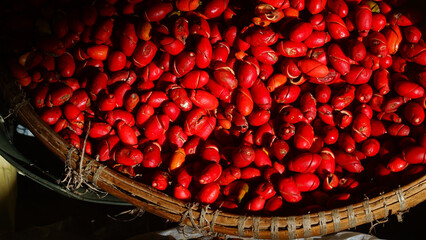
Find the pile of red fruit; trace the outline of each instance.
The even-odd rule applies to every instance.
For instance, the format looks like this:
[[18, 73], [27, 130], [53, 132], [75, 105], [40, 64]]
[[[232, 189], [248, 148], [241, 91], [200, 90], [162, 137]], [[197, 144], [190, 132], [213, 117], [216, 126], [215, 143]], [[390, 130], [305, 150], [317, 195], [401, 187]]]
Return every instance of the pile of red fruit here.
[[[70, 1], [29, 0], [23, 1], [3, 1], [2, 18], [5, 22], [2, 31], [11, 33], [8, 37], [0, 39], [3, 52], [10, 57], [8, 64], [11, 74], [27, 91], [42, 119], [71, 144], [120, 172], [185, 201], [196, 201], [227, 209], [246, 210], [262, 214], [323, 209], [347, 204], [364, 196], [388, 190], [425, 172], [426, 154], [426, 137], [424, 124], [426, 101], [426, 45], [417, 24], [421, 16], [419, 9], [405, 7], [405, 0], [206, 0], [128, 0]], [[87, 132], [88, 138], [85, 149], [81, 149]], [[298, 205], [289, 209], [282, 206]]]

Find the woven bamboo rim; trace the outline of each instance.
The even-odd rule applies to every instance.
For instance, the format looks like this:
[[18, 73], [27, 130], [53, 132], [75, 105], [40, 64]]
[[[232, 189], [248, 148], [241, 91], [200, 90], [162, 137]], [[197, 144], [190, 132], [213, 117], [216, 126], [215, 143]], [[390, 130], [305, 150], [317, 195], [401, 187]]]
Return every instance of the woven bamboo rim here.
[[[230, 235], [245, 237], [281, 239], [289, 239], [324, 235], [355, 227], [367, 223], [374, 223], [391, 215], [396, 214], [400, 217], [411, 208], [422, 202], [426, 199], [426, 175], [404, 186], [371, 199], [366, 199], [361, 202], [336, 209], [298, 216], [278, 217], [257, 217], [225, 213], [218, 210], [214, 211], [206, 207], [202, 207], [195, 204], [191, 205], [176, 199], [145, 184], [133, 180], [109, 168], [102, 165], [91, 157], [85, 156], [83, 160], [83, 166], [89, 166], [87, 180], [107, 192], [117, 197], [151, 213], [174, 222], [178, 222], [204, 230]], [[2, 76], [0, 80], [0, 88], [4, 98], [9, 104], [14, 113], [32, 132], [35, 136], [64, 162], [71, 160], [69, 163], [74, 170], [80, 166], [80, 156], [74, 151], [70, 151], [73, 147], [66, 142], [44, 122], [43, 122], [29, 102], [22, 98], [22, 90], [13, 82]], [[67, 159], [67, 155], [71, 155], [71, 159]]]

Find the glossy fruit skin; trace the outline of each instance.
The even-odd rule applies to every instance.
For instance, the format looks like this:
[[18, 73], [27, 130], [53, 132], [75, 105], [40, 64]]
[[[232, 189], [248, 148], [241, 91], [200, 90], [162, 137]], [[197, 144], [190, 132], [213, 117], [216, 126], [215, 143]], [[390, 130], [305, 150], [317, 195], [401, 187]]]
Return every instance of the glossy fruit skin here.
[[116, 150], [114, 155], [114, 159], [116, 162], [125, 166], [134, 166], [141, 163], [143, 159], [143, 155], [141, 151], [135, 148], [131, 147], [121, 147]]
[[364, 141], [362, 145], [361, 150], [367, 157], [371, 157], [376, 155], [379, 153], [380, 147], [381, 146], [379, 141], [378, 140], [373, 138], [370, 138], [365, 141]]
[[314, 172], [321, 162], [321, 156], [317, 154], [311, 153], [302, 153], [293, 158], [289, 160], [288, 165], [288, 169], [291, 171], [303, 173]]
[[261, 108], [265, 110], [269, 110], [272, 105], [272, 99], [264, 83], [259, 79], [258, 78], [250, 89], [250, 92], [253, 100], [256, 105]]
[[321, 162], [316, 171], [319, 175], [322, 178], [326, 176], [331, 173], [334, 173], [335, 171], [336, 165], [334, 153], [333, 154], [332, 150], [327, 147], [325, 147], [321, 150], [320, 154], [321, 158]]
[[196, 197], [200, 202], [206, 204], [210, 204], [214, 203], [219, 196], [220, 190], [220, 185], [216, 183], [212, 182], [213, 183], [206, 184], [198, 193]]
[[127, 145], [134, 145], [138, 143], [138, 140], [134, 130], [128, 125], [123, 121], [120, 120], [117, 124], [116, 126], [117, 130], [117, 133], [121, 141], [122, 142]]
[[212, 45], [211, 44], [208, 38], [204, 37], [201, 37], [198, 41], [195, 47], [196, 48], [195, 52], [196, 58], [196, 66], [201, 69], [207, 68], [210, 64], [212, 59], [213, 53]]
[[331, 96], [331, 90], [329, 86], [325, 85], [317, 85], [315, 88], [315, 99], [320, 103], [327, 103], [329, 100]]
[[339, 150], [335, 152], [336, 162], [336, 163], [349, 172], [358, 173], [362, 172], [364, 169], [364, 168], [361, 163], [357, 156], [353, 154], [344, 152], [344, 151]]
[[363, 113], [361, 113], [354, 117], [352, 128], [352, 135], [356, 142], [361, 142], [369, 138], [371, 133], [371, 126], [370, 119]]
[[208, 184], [217, 180], [218, 180], [222, 173], [222, 166], [217, 163], [211, 163], [204, 168], [199, 178], [199, 183], [202, 184]]
[[327, 76], [327, 75], [329, 72], [329, 70], [327, 66], [315, 60], [307, 59], [302, 59], [304, 60], [299, 60], [297, 63], [298, 68], [302, 71], [301, 72], [311, 77], [315, 77], [319, 78]]
[[209, 77], [207, 72], [202, 70], [194, 70], [185, 75], [184, 77], [180, 79], [181, 86], [184, 88], [193, 89], [197, 89], [201, 88], [207, 84], [209, 80]]
[[244, 116], [246, 116], [250, 115], [253, 110], [254, 104], [254, 103], [252, 99], [250, 91], [246, 88], [241, 88], [241, 87], [237, 89], [236, 102], [236, 107], [239, 112]]
[[337, 113], [336, 117], [335, 115], [335, 120], [336, 124], [339, 128], [344, 129], [348, 127], [353, 121], [353, 115], [351, 111], [347, 110], [344, 109]]
[[[97, 1], [80, 13], [73, 9], [67, 12], [48, 7], [41, 17], [53, 19], [29, 24], [33, 16], [18, 15], [22, 20], [11, 19], [11, 25], [34, 25], [43, 37], [36, 36], [34, 49], [20, 40], [2, 47], [9, 53], [22, 53], [8, 65], [17, 83], [27, 88], [42, 119], [70, 144], [80, 149], [89, 120], [91, 125], [85, 151], [99, 154], [99, 160], [126, 175], [144, 180], [158, 190], [172, 190], [175, 197], [184, 201], [198, 200], [206, 204], [275, 215], [283, 206], [283, 200], [297, 202], [304, 198], [302, 204], [323, 204], [331, 208], [356, 199], [355, 193], [373, 185], [363, 180], [372, 178], [386, 185], [397, 183], [394, 179], [412, 174], [424, 173], [426, 137], [424, 133], [426, 72], [425, 47], [415, 11], [402, 8], [404, 0], [374, 1], [348, 0], [256, 0], [254, 14], [245, 14], [243, 1], [211, 0], [202, 3], [198, 0], [153, 1], [130, 0], [120, 3], [115, 0]], [[311, 205], [303, 209], [317, 209], [319, 205]], [[29, 6], [40, 4], [33, 0]]]
[[350, 71], [350, 66], [349, 59], [344, 53], [340, 46], [336, 44], [331, 44], [328, 49], [327, 52], [330, 62], [334, 69], [344, 76], [348, 74]]
[[217, 61], [214, 66], [214, 78], [218, 84], [230, 90], [236, 89], [238, 85], [238, 81], [233, 70], [229, 66], [222, 62]]
[[355, 22], [360, 36], [365, 37], [367, 36], [372, 26], [372, 15], [371, 8], [366, 4], [361, 4], [357, 6], [355, 14]]
[[423, 122], [425, 118], [425, 114], [424, 110], [421, 105], [415, 102], [411, 102], [407, 103], [404, 109], [404, 115], [408, 122], [412, 124], [413, 125], [419, 125]]
[[177, 184], [174, 188], [173, 192], [173, 196], [178, 199], [185, 201], [189, 201], [191, 198], [191, 192], [186, 188], [179, 184]]
[[160, 138], [167, 130], [169, 126], [169, 118], [167, 115], [161, 114], [163, 115], [154, 115], [149, 118], [145, 124], [145, 135], [148, 139], [152, 140], [156, 140]]
[[283, 103], [287, 104], [295, 102], [299, 96], [301, 91], [301, 89], [299, 86], [295, 85], [285, 85], [277, 89], [274, 95], [274, 100], [278, 103]]
[[290, 30], [289, 37], [290, 40], [294, 42], [302, 42], [305, 40], [312, 34], [313, 30], [312, 24], [307, 22], [300, 22], [292, 27]]
[[259, 126], [269, 121], [270, 117], [270, 111], [262, 109], [258, 109], [252, 111], [247, 118], [248, 122], [251, 126]]
[[232, 153], [232, 162], [234, 167], [242, 168], [246, 167], [252, 163], [255, 159], [255, 152], [253, 148], [249, 146], [243, 145], [238, 146], [240, 147], [235, 148], [233, 152]]
[[203, 90], [191, 90], [190, 94], [190, 98], [194, 105], [198, 107], [203, 108], [207, 110], [212, 110], [216, 109], [219, 105], [219, 101], [218, 100], [215, 96], [208, 92]]
[[185, 121], [184, 129], [184, 133], [188, 136], [194, 135], [195, 134], [201, 130], [207, 122], [207, 118], [206, 117], [207, 113], [205, 109], [201, 108], [194, 108], [189, 112]]
[[347, 38], [349, 36], [349, 32], [345, 24], [341, 18], [337, 15], [331, 13], [326, 16], [326, 21], [327, 27], [332, 38], [336, 40]]
[[267, 200], [264, 207], [264, 211], [267, 213], [272, 213], [278, 210], [282, 207], [283, 203], [283, 198], [280, 196], [276, 196]]
[[424, 94], [424, 88], [423, 88], [419, 85], [416, 83], [408, 81], [399, 81], [395, 83], [394, 88], [394, 89], [400, 96], [410, 98], [419, 98], [423, 96]]
[[261, 45], [262, 46], [253, 46], [251, 47], [251, 51], [253, 55], [260, 63], [273, 65], [274, 64], [278, 61], [278, 53], [276, 52], [271, 48], [270, 47]]
[[331, 100], [331, 105], [334, 109], [335, 110], [339, 111], [344, 109], [345, 108], [353, 101], [355, 97], [355, 93], [356, 89], [353, 85], [346, 84], [343, 88], [340, 89], [337, 93]]
[[223, 169], [222, 173], [218, 180], [216, 181], [221, 185], [228, 185], [236, 180], [240, 179], [241, 177], [241, 172], [240, 168], [239, 168], [231, 166], [230, 167]]
[[426, 149], [426, 148], [425, 148], [421, 146], [410, 146], [402, 151], [402, 158], [407, 162], [411, 164], [423, 164], [425, 163]]
[[184, 50], [185, 45], [179, 40], [169, 36], [166, 36], [159, 42], [163, 50], [164, 50], [171, 55], [173, 55], [173, 56], [177, 55]]
[[140, 68], [144, 67], [150, 63], [153, 59], [157, 51], [157, 47], [155, 45], [152, 41], [147, 41], [138, 45], [133, 54], [133, 62], [135, 66]]
[[50, 108], [44, 108], [40, 116], [42, 120], [48, 124], [49, 125], [53, 125], [59, 120], [62, 115], [62, 112], [60, 108], [58, 107], [54, 107]]
[[299, 202], [302, 198], [302, 197], [294, 180], [290, 177], [291, 178], [281, 178], [278, 182], [278, 189], [281, 195], [286, 201], [291, 203], [294, 202]]
[[309, 192], [314, 190], [317, 189], [320, 184], [320, 180], [319, 180], [318, 176], [312, 173], [298, 173], [293, 176], [293, 178], [300, 192]]
[[159, 190], [165, 190], [168, 186], [168, 181], [170, 177], [167, 173], [163, 171], [158, 170], [154, 172], [154, 173], [151, 177], [151, 186]]
[[161, 146], [156, 142], [148, 142], [143, 148], [143, 157], [142, 166], [146, 168], [155, 168], [159, 166], [162, 162], [161, 151]]
[[368, 82], [373, 73], [374, 72], [370, 69], [360, 66], [351, 66], [349, 73], [345, 76], [345, 79], [347, 83], [357, 85], [364, 84]]
[[283, 42], [279, 42], [277, 46], [277, 51], [282, 55], [285, 57], [290, 58], [296, 58], [305, 56], [307, 51], [307, 46], [303, 43], [288, 41], [281, 41]]
[[302, 122], [303, 123], [298, 124], [296, 128], [296, 133], [294, 137], [294, 146], [298, 149], [308, 149], [312, 147], [314, 136], [314, 130], [312, 126], [310, 124]]
[[105, 136], [109, 134], [112, 128], [112, 126], [107, 123], [101, 122], [95, 122], [91, 124], [91, 128], [89, 132], [89, 137], [94, 138], [100, 138]]

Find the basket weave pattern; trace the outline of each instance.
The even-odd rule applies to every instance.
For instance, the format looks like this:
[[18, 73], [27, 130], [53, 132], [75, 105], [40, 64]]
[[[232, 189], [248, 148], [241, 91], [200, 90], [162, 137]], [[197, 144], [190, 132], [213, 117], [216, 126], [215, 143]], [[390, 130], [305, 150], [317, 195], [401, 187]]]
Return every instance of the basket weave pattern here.
[[[101, 164], [89, 156], [85, 155], [80, 165], [80, 157], [75, 151], [68, 155], [72, 146], [65, 141], [45, 123], [41, 119], [28, 101], [17, 98], [21, 92], [20, 88], [7, 78], [1, 78], [0, 83], [3, 97], [8, 101], [15, 114], [32, 132], [42, 142], [63, 161], [67, 161], [72, 168], [76, 170], [81, 166], [89, 169], [86, 178], [96, 186], [119, 198], [156, 215], [172, 221], [194, 226], [196, 229], [225, 234], [259, 238], [286, 239], [323, 235], [351, 228], [369, 222], [373, 224], [395, 213], [402, 220], [402, 214], [426, 199], [426, 175], [404, 186], [371, 199], [367, 198], [361, 202], [332, 210], [298, 216], [280, 217], [257, 217], [233, 214], [212, 210], [207, 207], [183, 202], [140, 182], [135, 181]], [[70, 155], [70, 160], [66, 157]]]

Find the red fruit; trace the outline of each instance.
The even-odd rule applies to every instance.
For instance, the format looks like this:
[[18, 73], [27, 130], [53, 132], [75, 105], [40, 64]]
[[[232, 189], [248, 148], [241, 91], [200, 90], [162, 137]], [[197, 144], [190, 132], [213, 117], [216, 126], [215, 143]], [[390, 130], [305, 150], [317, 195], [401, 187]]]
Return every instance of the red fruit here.
[[157, 51], [157, 47], [155, 45], [152, 41], [145, 41], [138, 45], [133, 54], [133, 63], [134, 63], [136, 67], [141, 68], [149, 64], [153, 59]]
[[106, 60], [108, 55], [109, 49], [109, 47], [105, 45], [95, 45], [93, 46], [88, 48], [87, 51], [86, 50], [88, 56], [93, 59], [102, 61]]
[[281, 178], [278, 182], [278, 189], [281, 195], [286, 201], [291, 203], [294, 202], [299, 202], [302, 198], [302, 197], [293, 178], [289, 177], [291, 178]]
[[277, 211], [282, 207], [283, 203], [283, 198], [280, 196], [276, 196], [267, 200], [264, 207], [264, 211], [268, 213], [273, 213]]
[[359, 159], [356, 155], [342, 151], [336, 151], [335, 155], [336, 163], [349, 172], [358, 173], [362, 172], [364, 169]]
[[406, 81], [397, 81], [394, 86], [394, 90], [401, 96], [409, 98], [419, 98], [423, 96], [424, 94], [424, 88], [421, 87], [421, 86], [414, 82]]
[[310, 149], [313, 143], [314, 135], [314, 130], [313, 128], [310, 124], [302, 122], [296, 128], [296, 133], [294, 137], [294, 146], [298, 149], [306, 149], [304, 150]]
[[195, 47], [196, 63], [197, 67], [201, 69], [207, 68], [210, 65], [212, 58], [213, 53], [212, 46], [208, 38], [204, 37], [201, 37], [198, 41]]
[[145, 124], [145, 135], [148, 139], [152, 140], [156, 140], [163, 136], [167, 130], [169, 126], [169, 122], [170, 120], [168, 116], [163, 114], [161, 115], [154, 115], [148, 119], [146, 123]]
[[259, 184], [255, 187], [254, 193], [259, 196], [262, 196], [265, 200], [269, 199], [274, 196], [275, 196], [276, 192], [272, 183], [268, 182], [264, 182]]
[[240, 168], [242, 168], [246, 167], [252, 163], [255, 159], [255, 152], [252, 147], [244, 145], [241, 145], [234, 149], [234, 151], [232, 153], [232, 160], [233, 166]]
[[308, 38], [312, 33], [313, 31], [313, 27], [311, 23], [304, 22], [300, 22], [292, 27], [290, 30], [289, 35], [289, 39], [294, 42], [302, 42]]
[[193, 135], [200, 131], [207, 123], [207, 113], [205, 109], [201, 108], [195, 108], [189, 112], [185, 121], [184, 129], [185, 135], [189, 136]]
[[219, 196], [220, 192], [220, 185], [216, 183], [213, 182], [206, 185], [198, 192], [197, 196], [197, 200], [204, 204], [210, 204], [214, 203]]
[[327, 76], [327, 75], [329, 72], [329, 70], [327, 66], [315, 60], [307, 59], [302, 59], [304, 60], [299, 60], [297, 63], [298, 68], [302, 71], [301, 72], [311, 77], [315, 77], [319, 78]]
[[145, 19], [150, 22], [156, 22], [160, 21], [166, 17], [168, 13], [170, 13], [173, 9], [173, 5], [170, 3], [157, 2], [149, 7], [149, 8], [145, 10], [144, 15]]
[[117, 124], [117, 133], [120, 139], [124, 144], [129, 145], [134, 145], [138, 143], [138, 140], [134, 130], [128, 125], [123, 121], [119, 121]]
[[237, 110], [242, 114], [240, 115], [246, 116], [250, 115], [250, 114], [253, 110], [254, 103], [249, 90], [246, 88], [240, 88], [242, 87], [238, 88], [236, 96], [236, 106]]
[[369, 138], [371, 133], [371, 125], [370, 120], [364, 113], [360, 113], [354, 118], [352, 128], [352, 135], [355, 141], [359, 143]]
[[365, 3], [366, 4], [361, 4], [357, 6], [355, 13], [355, 23], [358, 30], [360, 36], [365, 37], [369, 34], [368, 33], [372, 26], [372, 14], [370, 6], [369, 5]]
[[126, 56], [123, 52], [119, 51], [113, 51], [108, 57], [108, 67], [111, 72], [122, 70], [126, 65]]
[[263, 209], [266, 201], [264, 197], [260, 196], [257, 196], [250, 200], [249, 201], [245, 207], [246, 210], [255, 212]]
[[318, 188], [320, 181], [316, 174], [310, 173], [298, 173], [293, 176], [293, 180], [294, 180], [300, 192], [307, 192], [312, 191]]
[[95, 122], [91, 124], [91, 128], [89, 132], [89, 137], [94, 138], [100, 138], [105, 136], [109, 134], [112, 128], [109, 124], [101, 122]]
[[410, 123], [413, 125], [419, 125], [424, 121], [425, 117], [425, 112], [422, 106], [419, 104], [415, 102], [410, 102], [408, 103], [407, 103], [404, 109], [404, 115], [405, 117], [408, 121]]
[[197, 9], [201, 2], [199, 1], [201, 0], [176, 0], [175, 4], [177, 9], [181, 11], [192, 11], [196, 9]]
[[161, 149], [160, 145], [156, 142], [149, 142], [144, 146], [143, 151], [143, 157], [142, 166], [146, 168], [157, 168], [162, 162]]
[[219, 106], [219, 102], [217, 98], [215, 96], [208, 92], [203, 90], [192, 90], [190, 94], [190, 98], [194, 105], [196, 105], [198, 107], [203, 108], [207, 110], [215, 110]]
[[217, 181], [220, 185], [228, 185], [232, 182], [241, 178], [241, 171], [240, 169], [236, 167], [231, 166], [229, 167], [224, 169], [221, 175]]
[[241, 170], [241, 179], [249, 181], [249, 180], [253, 180], [258, 179], [261, 175], [261, 173], [259, 169], [254, 167], [246, 167]]
[[307, 46], [303, 43], [296, 42], [290, 41], [282, 41], [278, 43], [277, 47], [277, 51], [282, 55], [285, 57], [292, 58], [296, 58], [305, 56], [307, 52]]
[[291, 171], [303, 173], [312, 172], [314, 172], [318, 167], [321, 163], [321, 156], [317, 154], [313, 153], [303, 153], [296, 156], [288, 161], [288, 169]]
[[251, 51], [253, 55], [260, 63], [273, 65], [274, 64], [278, 61], [278, 56], [277, 52], [276, 52], [269, 47], [267, 46], [262, 45], [260, 46], [251, 46]]
[[277, 103], [286, 103], [286, 104], [295, 102], [299, 96], [301, 91], [301, 89], [299, 86], [295, 85], [284, 85], [275, 90], [274, 99]]
[[364, 141], [362, 145], [361, 150], [367, 157], [371, 157], [376, 155], [379, 153], [380, 147], [380, 143], [377, 139], [371, 138], [370, 138], [365, 141]]
[[141, 151], [135, 148], [131, 147], [119, 147], [121, 148], [117, 149], [114, 155], [114, 159], [116, 162], [125, 166], [134, 166], [142, 162], [143, 158], [143, 155]]
[[336, 44], [331, 44], [329, 47], [327, 52], [328, 58], [331, 64], [335, 70], [344, 76], [350, 72], [350, 65], [348, 57], [346, 56], [340, 46]]
[[54, 107], [50, 108], [45, 108], [40, 115], [41, 119], [49, 125], [53, 125], [54, 124], [59, 120], [62, 115], [62, 112], [60, 108], [58, 107]]
[[152, 178], [151, 186], [159, 190], [164, 190], [166, 189], [168, 185], [169, 177], [168, 173], [161, 171], [158, 170], [152, 175], [151, 180]]
[[202, 70], [194, 70], [185, 75], [184, 77], [180, 79], [181, 86], [184, 88], [192, 89], [196, 89], [201, 88], [206, 85], [209, 81], [209, 76], [207, 72]]
[[272, 103], [272, 99], [271, 96], [263, 82], [259, 79], [257, 79], [254, 84], [250, 89], [251, 96], [255, 104], [259, 107], [263, 109], [267, 110], [271, 107]]
[[222, 173], [222, 168], [220, 164], [216, 163], [212, 163], [208, 165], [203, 169], [199, 178], [199, 183], [202, 184], [208, 184], [216, 181], [217, 180], [218, 180]]
[[189, 201], [191, 198], [191, 192], [186, 188], [179, 184], [177, 184], [174, 188], [173, 192], [173, 196], [178, 199], [185, 201]]
[[402, 151], [402, 155], [404, 160], [409, 163], [412, 164], [425, 164], [426, 162], [426, 148], [421, 146], [410, 146]]
[[[337, 40], [349, 37], [349, 32], [344, 22], [339, 16], [335, 14], [329, 13], [326, 17], [326, 21], [327, 27], [331, 36], [333, 39]], [[317, 0], [316, 0], [311, 0], [314, 1], [321, 2]], [[322, 2], [326, 2], [327, 1], [320, 1]]]

